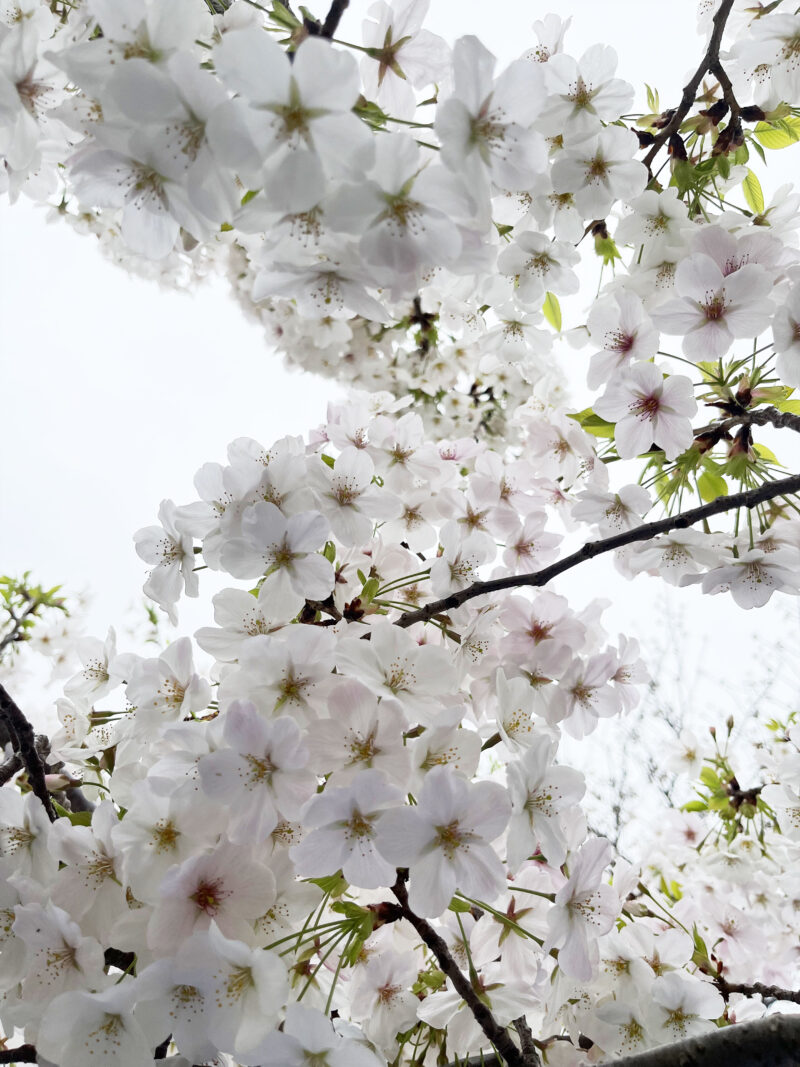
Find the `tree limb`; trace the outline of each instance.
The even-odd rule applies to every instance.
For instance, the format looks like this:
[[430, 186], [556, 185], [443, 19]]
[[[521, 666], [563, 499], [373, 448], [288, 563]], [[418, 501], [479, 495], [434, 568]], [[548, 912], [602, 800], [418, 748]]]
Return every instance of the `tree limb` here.
[[[535, 1061], [522, 1053], [513, 1042], [507, 1029], [499, 1025], [489, 1009], [481, 1000], [454, 960], [445, 942], [426, 920], [416, 915], [409, 907], [406, 886], [407, 873], [398, 870], [397, 880], [392, 890], [402, 909], [403, 918], [410, 922], [435, 957], [442, 970], [450, 979], [454, 987], [466, 1004], [486, 1036], [509, 1067], [538, 1067], [538, 1055]], [[488, 1064], [490, 1057], [483, 1061]]]
[[690, 82], [684, 87], [681, 101], [669, 122], [659, 133], [649, 151], [642, 161], [649, 171], [652, 163], [659, 151], [672, 135], [677, 133], [684, 119], [694, 104], [697, 92], [704, 75], [712, 70], [712, 66], [719, 65], [719, 52], [723, 34], [728, 17], [733, 6], [734, 0], [723, 0], [713, 18], [713, 30], [706, 52]]
[[38, 1063], [38, 1059], [36, 1050], [34, 1046], [30, 1044], [25, 1044], [13, 1049], [4, 1048], [0, 1050], [0, 1064], [27, 1063]]
[[751, 983], [730, 983], [721, 975], [714, 978], [714, 983], [727, 1001], [731, 993], [739, 993], [748, 996], [759, 995], [763, 998], [768, 998], [800, 1004], [800, 991], [786, 989], [776, 986], [767, 985], [759, 982]]
[[42, 803], [51, 822], [55, 821], [57, 817], [46, 786], [44, 765], [37, 751], [35, 735], [31, 725], [2, 685], [0, 685], [0, 715], [5, 721], [11, 735], [14, 746], [26, 769], [32, 790]]
[[720, 438], [729, 429], [737, 425], [771, 425], [777, 428], [789, 428], [800, 433], [800, 416], [789, 412], [782, 412], [773, 407], [759, 408], [736, 414], [718, 422], [710, 424], [694, 431], [695, 437], [719, 434]]
[[305, 19], [304, 23], [309, 35], [332, 39], [335, 34], [345, 10], [349, 7], [349, 0], [333, 0], [323, 23], [318, 20]]
[[742, 507], [750, 509], [768, 500], [800, 491], [800, 475], [793, 475], [787, 478], [763, 484], [756, 489], [720, 497], [709, 503], [676, 515], [642, 525], [598, 541], [588, 542], [579, 550], [557, 562], [536, 572], [477, 582], [442, 599], [431, 602], [416, 610], [404, 613], [394, 624], [406, 628], [437, 615], [457, 608], [476, 597], [511, 588], [543, 586], [560, 574], [589, 559], [639, 541], [646, 541], [675, 529], [685, 529], [709, 517]]
[[800, 1062], [800, 1015], [785, 1015], [776, 1014], [748, 1023], [741, 1023], [717, 1029], [683, 1041], [663, 1045], [645, 1052], [604, 1062], [612, 1067], [797, 1067]]

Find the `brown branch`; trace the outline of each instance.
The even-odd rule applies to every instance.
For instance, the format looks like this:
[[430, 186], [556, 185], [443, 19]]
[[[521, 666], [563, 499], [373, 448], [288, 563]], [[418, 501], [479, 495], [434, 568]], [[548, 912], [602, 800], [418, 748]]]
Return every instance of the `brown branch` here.
[[714, 978], [714, 983], [727, 1001], [731, 993], [738, 993], [748, 996], [759, 995], [763, 998], [768, 998], [800, 1004], [800, 991], [794, 990], [789, 990], [776, 986], [767, 985], [759, 982], [751, 983], [730, 983], [721, 975], [720, 975]]
[[26, 1044], [13, 1049], [6, 1048], [0, 1049], [0, 1064], [27, 1063], [38, 1063], [38, 1059], [36, 1050], [34, 1045]]
[[619, 533], [604, 539], [587, 543], [574, 553], [539, 571], [520, 575], [511, 575], [487, 581], [477, 582], [448, 596], [400, 616], [395, 625], [405, 628], [443, 612], [447, 612], [457, 608], [473, 598], [511, 588], [543, 586], [560, 574], [589, 559], [639, 541], [646, 541], [675, 529], [685, 529], [709, 517], [742, 507], [750, 509], [767, 500], [800, 492], [800, 475], [793, 475], [784, 479], [765, 483], [756, 489], [720, 497], [705, 505]]
[[668, 124], [657, 135], [654, 143], [643, 160], [644, 165], [650, 170], [653, 161], [660, 150], [673, 134], [677, 134], [682, 123], [695, 101], [696, 94], [704, 75], [711, 70], [713, 65], [719, 64], [719, 52], [723, 34], [728, 17], [733, 6], [734, 0], [723, 0], [713, 18], [713, 30], [706, 52], [690, 82], [684, 87], [681, 101]]
[[333, 0], [323, 23], [316, 19], [304, 18], [304, 25], [310, 36], [318, 36], [329, 39], [333, 38], [343, 15], [349, 4], [349, 0]]
[[401, 907], [403, 916], [415, 929], [425, 944], [435, 956], [439, 965], [468, 1007], [487, 1038], [496, 1049], [503, 1061], [511, 1067], [538, 1067], [538, 1055], [535, 1061], [523, 1054], [514, 1043], [507, 1029], [497, 1023], [489, 1008], [482, 1002], [477, 993], [454, 960], [445, 942], [426, 920], [416, 915], [409, 907], [406, 886], [407, 873], [399, 870], [397, 880], [392, 890]]
[[31, 725], [2, 685], [0, 685], [0, 717], [4, 720], [12, 738], [12, 742], [25, 767], [32, 790], [42, 803], [51, 822], [55, 821], [57, 817], [46, 786], [44, 764], [37, 751], [35, 734]]
[[663, 1045], [645, 1052], [605, 1062], [612, 1067], [798, 1067], [800, 1042], [800, 1015], [787, 1015], [776, 1014], [748, 1023], [741, 1023], [717, 1029], [683, 1041]]
[[695, 437], [719, 433], [720, 437], [729, 429], [737, 425], [771, 425], [777, 428], [788, 428], [800, 433], [800, 415], [780, 411], [773, 407], [765, 407], [746, 411], [700, 428], [694, 432]]

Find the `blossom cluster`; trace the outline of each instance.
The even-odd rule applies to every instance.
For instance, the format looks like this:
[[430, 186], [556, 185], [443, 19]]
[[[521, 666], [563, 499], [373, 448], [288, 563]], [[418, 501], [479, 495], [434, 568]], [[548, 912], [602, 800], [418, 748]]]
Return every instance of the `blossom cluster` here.
[[[538, 1035], [556, 1034], [547, 1062], [570, 1067], [680, 1039], [765, 1010], [761, 1001], [725, 998], [728, 980], [751, 981], [755, 941], [770, 947], [759, 978], [790, 988], [796, 981], [797, 898], [788, 872], [797, 858], [800, 787], [797, 726], [786, 724], [758, 789], [742, 791], [724, 757], [706, 768], [701, 806], [672, 817], [643, 872], [588, 829], [582, 773], [557, 761], [562, 734], [581, 742], [605, 719], [630, 711], [647, 679], [635, 639], [608, 639], [598, 601], [575, 610], [548, 582], [549, 572], [615, 546], [617, 567], [761, 607], [775, 591], [800, 593], [800, 526], [784, 506], [750, 498], [758, 521], [691, 528], [679, 516], [652, 537], [652, 508], [679, 509], [687, 489], [712, 506], [737, 483], [750, 491], [775, 479], [776, 464], [753, 440], [753, 425], [794, 416], [791, 390], [800, 385], [800, 278], [795, 230], [800, 196], [784, 189], [766, 206], [744, 144], [709, 106], [673, 134], [671, 184], [662, 187], [638, 155], [671, 120], [667, 112], [630, 119], [634, 90], [617, 76], [614, 49], [596, 44], [577, 60], [563, 51], [568, 22], [548, 15], [521, 56], [504, 69], [473, 36], [449, 45], [423, 28], [425, 0], [375, 4], [355, 49], [296, 19], [287, 6], [174, 0], [16, 1], [0, 15], [0, 178], [10, 193], [47, 201], [75, 226], [97, 234], [124, 266], [183, 282], [220, 268], [292, 363], [360, 387], [311, 434], [264, 445], [242, 437], [196, 474], [194, 502], [162, 501], [157, 523], [136, 533], [135, 549], [150, 569], [144, 591], [177, 624], [180, 598], [199, 596], [204, 568], [236, 583], [213, 596], [214, 622], [147, 655], [118, 651], [115, 634], [79, 643], [82, 669], [66, 683], [48, 759], [63, 766], [49, 783], [60, 804], [52, 823], [35, 789], [0, 790], [0, 1011], [47, 1064], [141, 1066], [159, 1051], [184, 1064], [444, 1062], [490, 1046], [448, 962], [461, 969], [500, 1028], [523, 1018]], [[800, 36], [800, 18], [767, 11], [752, 20], [742, 5], [727, 57], [739, 105], [779, 125], [800, 88], [785, 49]], [[562, 332], [561, 306], [580, 292], [585, 248], [620, 266], [573, 330]], [[601, 394], [582, 412], [569, 411], [558, 354], [589, 345], [588, 386]], [[697, 863], [696, 834], [723, 810], [727, 824]], [[699, 399], [720, 412], [707, 427], [695, 427]], [[82, 782], [85, 810], [74, 807], [64, 789]], [[750, 212], [725, 199], [741, 182]], [[681, 354], [664, 352], [664, 337], [680, 338]]]

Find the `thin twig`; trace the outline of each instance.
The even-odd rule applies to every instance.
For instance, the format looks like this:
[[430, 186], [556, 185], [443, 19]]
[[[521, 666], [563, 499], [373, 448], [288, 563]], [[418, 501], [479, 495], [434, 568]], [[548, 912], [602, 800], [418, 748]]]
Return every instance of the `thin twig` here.
[[536, 572], [518, 575], [510, 575], [500, 578], [476, 583], [413, 611], [404, 613], [394, 624], [406, 628], [444, 612], [454, 610], [473, 598], [511, 588], [543, 586], [560, 574], [589, 559], [639, 541], [646, 541], [675, 529], [686, 529], [709, 517], [742, 507], [750, 509], [768, 500], [800, 491], [800, 474], [766, 483], [755, 489], [720, 497], [705, 505], [619, 533], [605, 539], [586, 543], [581, 549], [553, 564]]

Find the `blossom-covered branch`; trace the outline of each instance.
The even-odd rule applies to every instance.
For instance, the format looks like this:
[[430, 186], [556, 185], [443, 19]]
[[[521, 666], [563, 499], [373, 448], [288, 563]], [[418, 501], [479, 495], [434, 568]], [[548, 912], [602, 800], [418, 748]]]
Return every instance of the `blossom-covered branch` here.
[[442, 970], [451, 981], [456, 991], [466, 1004], [488, 1039], [509, 1067], [539, 1067], [539, 1060], [535, 1053], [526, 1055], [517, 1048], [506, 1029], [498, 1025], [491, 1012], [455, 962], [445, 942], [427, 921], [414, 913], [410, 908], [406, 886], [407, 872], [399, 870], [397, 879], [392, 889], [400, 904], [403, 916], [414, 928], [434, 955]]
[[511, 588], [538, 587], [545, 585], [560, 574], [592, 558], [636, 542], [646, 541], [669, 531], [686, 529], [710, 517], [743, 507], [749, 509], [777, 497], [792, 495], [800, 491], [800, 474], [766, 483], [755, 489], [720, 497], [711, 502], [678, 514], [638, 526], [607, 538], [585, 544], [582, 548], [561, 560], [533, 573], [513, 575], [474, 583], [456, 592], [432, 602], [414, 611], [406, 612], [394, 623], [398, 626], [408, 627], [459, 607], [476, 597]]

